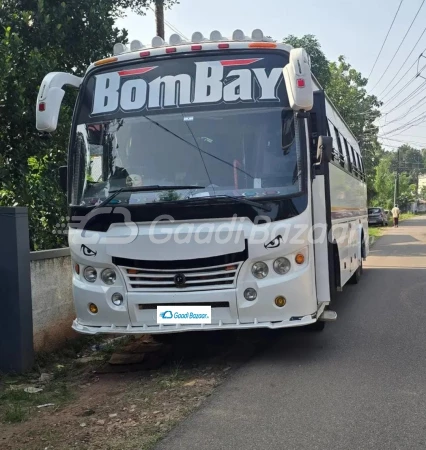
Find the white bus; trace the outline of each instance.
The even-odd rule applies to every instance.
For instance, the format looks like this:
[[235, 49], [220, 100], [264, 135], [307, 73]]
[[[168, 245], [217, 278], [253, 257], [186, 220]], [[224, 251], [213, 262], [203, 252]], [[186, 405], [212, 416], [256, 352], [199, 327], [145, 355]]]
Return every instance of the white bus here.
[[68, 194], [70, 222], [69, 242], [73, 263], [73, 291], [77, 316], [72, 327], [80, 333], [171, 333], [189, 331], [309, 326], [318, 330], [338, 316], [329, 308], [335, 294], [349, 281], [358, 282], [368, 250], [366, 182], [358, 143], [311, 74], [307, 52], [270, 41], [257, 29], [249, 39], [238, 29], [230, 40], [215, 31], [206, 39], [197, 31], [190, 42], [183, 42], [179, 36], [172, 35], [168, 44], [156, 36], [149, 48], [134, 40], [129, 48], [117, 43], [113, 56], [91, 64], [83, 78], [63, 73], [49, 73], [42, 82], [37, 101], [37, 129], [43, 132], [55, 131], [65, 85], [79, 89], [71, 131], [68, 166], [60, 169], [61, 184]]

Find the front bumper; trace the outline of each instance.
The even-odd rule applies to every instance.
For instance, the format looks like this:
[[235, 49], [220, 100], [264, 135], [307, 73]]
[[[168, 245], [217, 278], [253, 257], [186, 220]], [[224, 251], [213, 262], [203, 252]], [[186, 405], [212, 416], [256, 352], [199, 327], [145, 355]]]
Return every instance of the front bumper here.
[[99, 327], [83, 325], [79, 323], [78, 319], [74, 320], [72, 327], [74, 330], [80, 333], [93, 335], [98, 334], [147, 334], [174, 333], [192, 331], [238, 330], [268, 328], [269, 329], [276, 329], [305, 326], [316, 322], [325, 305], [323, 305], [316, 313], [299, 318], [296, 320], [286, 320], [278, 322], [266, 322], [240, 323], [238, 320], [234, 323], [203, 324], [197, 325], [162, 325], [146, 325], [141, 327], [128, 325], [128, 327], [112, 325], [108, 327]]

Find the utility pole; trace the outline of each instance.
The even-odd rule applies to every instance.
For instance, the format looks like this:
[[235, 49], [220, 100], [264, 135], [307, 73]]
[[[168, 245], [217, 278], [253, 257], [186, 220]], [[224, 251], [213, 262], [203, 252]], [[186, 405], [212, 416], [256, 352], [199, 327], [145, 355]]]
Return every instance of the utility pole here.
[[400, 156], [399, 147], [397, 150], [397, 168], [395, 180], [394, 199], [394, 207], [397, 203], [397, 200], [399, 196], [399, 172], [400, 160]]
[[165, 39], [164, 15], [164, 0], [155, 0], [155, 13], [157, 36], [162, 37], [160, 38]]

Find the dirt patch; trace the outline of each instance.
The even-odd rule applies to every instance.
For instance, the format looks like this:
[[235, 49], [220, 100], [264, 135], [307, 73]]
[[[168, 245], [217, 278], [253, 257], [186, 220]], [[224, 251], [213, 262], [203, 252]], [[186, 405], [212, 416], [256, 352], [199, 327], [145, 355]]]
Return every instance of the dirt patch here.
[[[204, 333], [204, 336], [189, 335], [180, 337], [160, 349], [154, 344], [144, 358], [135, 358], [145, 337], [118, 344], [102, 344], [99, 350], [91, 344], [81, 351], [77, 357], [57, 357], [38, 367], [38, 371], [23, 377], [3, 377], [0, 387], [0, 418], [2, 431], [0, 439], [0, 449], [5, 450], [74, 449], [125, 450], [150, 448], [174, 426], [202, 403], [226, 377], [266, 342], [265, 336], [258, 333], [252, 334], [234, 335], [229, 339], [222, 335]], [[135, 364], [109, 364], [112, 353], [116, 362], [124, 362], [115, 355], [129, 355], [135, 360]], [[154, 369], [144, 365], [155, 356], [160, 354], [163, 359], [161, 367]], [[44, 390], [31, 394], [23, 391], [26, 385]], [[42, 383], [40, 371], [46, 374]]]

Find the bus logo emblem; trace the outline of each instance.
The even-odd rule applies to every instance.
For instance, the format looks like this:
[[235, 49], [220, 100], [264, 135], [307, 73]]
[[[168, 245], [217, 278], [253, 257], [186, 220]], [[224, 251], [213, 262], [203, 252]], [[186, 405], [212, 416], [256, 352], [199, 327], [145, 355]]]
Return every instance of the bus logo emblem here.
[[178, 274], [176, 274], [174, 278], [174, 282], [177, 287], [184, 287], [186, 283], [186, 278], [184, 274], [180, 273]]

